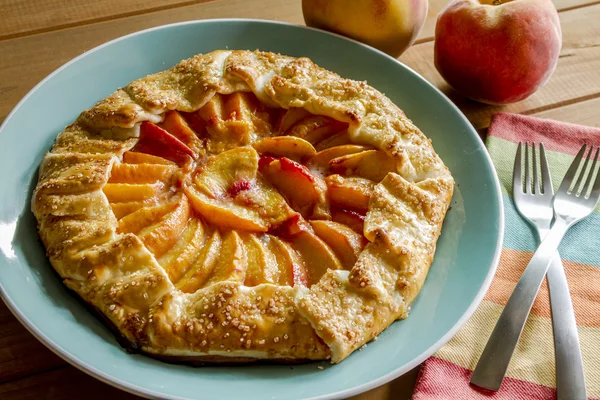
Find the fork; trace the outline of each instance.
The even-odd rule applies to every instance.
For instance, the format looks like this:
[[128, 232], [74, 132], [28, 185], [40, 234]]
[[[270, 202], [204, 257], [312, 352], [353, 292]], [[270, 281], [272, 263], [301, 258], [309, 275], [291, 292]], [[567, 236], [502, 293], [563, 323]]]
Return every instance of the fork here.
[[[557, 400], [574, 400], [587, 399], [586, 395], [582, 361], [579, 346], [577, 327], [565, 274], [559, 254], [555, 253], [548, 272], [548, 283], [550, 294], [554, 335], [556, 366]], [[518, 212], [536, 228], [539, 238], [543, 239], [549, 231], [553, 217], [552, 199], [554, 193], [548, 165], [543, 144], [539, 144], [539, 161], [542, 185], [538, 181], [536, 146], [532, 143], [531, 152], [533, 188], [531, 184], [529, 148], [526, 143], [524, 160], [522, 154], [522, 144], [519, 143], [516, 154], [513, 173], [513, 196]], [[488, 344], [493, 356], [488, 358], [484, 352], [474, 372], [474, 384], [497, 390], [500, 386], [515, 348], [517, 341], [507, 342], [503, 339], [495, 345]], [[520, 336], [527, 318], [524, 318], [519, 326], [515, 324]], [[522, 169], [521, 164], [525, 163], [525, 191], [523, 190]]]
[[[492, 390], [499, 390], [511, 356], [548, 268], [555, 257], [558, 246], [569, 228], [589, 215], [597, 205], [600, 198], [600, 171], [592, 182], [600, 148], [596, 149], [591, 168], [587, 168], [594, 149], [590, 149], [582, 165], [587, 146], [584, 144], [569, 168], [553, 200], [555, 222], [544, 238], [517, 284], [502, 313], [490, 337], [471, 379], [471, 384]], [[570, 330], [567, 325], [555, 331], [555, 343], [568, 337], [568, 349], [557, 351], [557, 391], [560, 383], [566, 400], [586, 398], [582, 370], [578, 372], [576, 363], [571, 375], [563, 360], [570, 360], [572, 348], [578, 349], [576, 330], [574, 336], [564, 333]], [[559, 295], [558, 300], [564, 300], [566, 296], [560, 296], [561, 290], [553, 290], [552, 277], [559, 268], [555, 267], [551, 272], [550, 284], [553, 306], [553, 318], [556, 318], [566, 304], [561, 302], [560, 307], [553, 303], [558, 291]], [[544, 154], [541, 166], [544, 191], [551, 192], [551, 184], [544, 183], [550, 181]], [[535, 210], [532, 219], [536, 225], [549, 218], [541, 210], [543, 206]], [[531, 191], [531, 180], [528, 173], [528, 164], [526, 164], [526, 190]], [[522, 195], [522, 183], [519, 175], [514, 185]], [[539, 194], [539, 184], [537, 180], [537, 171], [534, 169], [534, 186]], [[565, 381], [577, 387], [572, 396], [570, 392], [565, 392], [569, 386]], [[581, 361], [580, 353], [576, 351], [575, 360]], [[564, 288], [562, 294], [568, 293], [568, 288]], [[532, 195], [529, 204], [534, 204]], [[560, 356], [561, 371], [558, 370]], [[571, 377], [578, 381], [570, 382]], [[552, 326], [556, 328], [558, 320]], [[577, 340], [572, 343], [572, 336]], [[555, 283], [560, 279], [554, 279]], [[560, 272], [564, 275], [561, 267]]]

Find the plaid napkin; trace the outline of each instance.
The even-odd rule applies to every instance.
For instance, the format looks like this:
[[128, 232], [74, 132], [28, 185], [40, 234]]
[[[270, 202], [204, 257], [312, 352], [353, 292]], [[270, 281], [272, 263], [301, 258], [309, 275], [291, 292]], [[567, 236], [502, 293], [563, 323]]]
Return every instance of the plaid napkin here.
[[[463, 328], [443, 347], [422, 365], [412, 400], [462, 399], [543, 400], [556, 398], [553, 338], [547, 284], [542, 286], [510, 364], [500, 392], [491, 392], [469, 385], [472, 372], [491, 332], [516, 284], [537, 246], [535, 236], [528, 224], [518, 213], [512, 200], [512, 171], [518, 141], [544, 142], [553, 180], [554, 188], [558, 187], [568, 167], [583, 143], [600, 145], [600, 129], [505, 113], [494, 114], [486, 144], [501, 181], [505, 211], [505, 234], [500, 263], [492, 284], [480, 306]], [[600, 400], [600, 267], [600, 216], [598, 207], [593, 214], [570, 230], [559, 248], [563, 260], [575, 310], [585, 370], [588, 397]]]

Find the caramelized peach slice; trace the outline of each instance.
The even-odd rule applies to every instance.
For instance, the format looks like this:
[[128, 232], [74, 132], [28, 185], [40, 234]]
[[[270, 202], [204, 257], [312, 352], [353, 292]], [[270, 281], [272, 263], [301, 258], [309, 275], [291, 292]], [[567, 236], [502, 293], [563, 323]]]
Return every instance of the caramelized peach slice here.
[[191, 186], [184, 189], [194, 210], [200, 214], [204, 219], [210, 223], [224, 228], [237, 229], [250, 232], [266, 232], [269, 227], [268, 223], [261, 218], [258, 211], [240, 206], [231, 202], [223, 201], [211, 197]]
[[[278, 265], [278, 261], [273, 253], [265, 243], [255, 235], [251, 234], [244, 234], [242, 237], [244, 243], [246, 254], [248, 264], [244, 284], [246, 286], [255, 286], [264, 283], [277, 283], [279, 274]], [[266, 241], [269, 242], [269, 238], [265, 237]]]
[[193, 150], [174, 136], [165, 130], [150, 122], [144, 120], [140, 127], [140, 137], [134, 149], [136, 151], [164, 158], [175, 162], [180, 165], [188, 163], [190, 159], [195, 159], [196, 155]]
[[260, 171], [268, 182], [272, 184], [281, 193], [289, 200], [293, 208], [308, 217], [317, 216], [321, 216], [327, 212], [326, 185], [322, 179], [312, 174], [308, 168], [296, 162], [284, 157], [277, 159], [269, 157], [262, 157], [260, 164]]
[[252, 93], [244, 92], [236, 92], [226, 96], [225, 95], [224, 109], [226, 116], [222, 119], [239, 120], [249, 120], [252, 116], [261, 107], [261, 103], [258, 100]]
[[217, 94], [212, 97], [204, 106], [197, 111], [197, 115], [204, 121], [210, 121], [216, 119], [222, 120], [226, 119], [225, 113], [225, 109], [223, 96]]
[[235, 93], [229, 96], [217, 95], [213, 96], [209, 102], [196, 113], [206, 124], [207, 147], [210, 152], [217, 153], [248, 144], [251, 140], [251, 135], [255, 130], [252, 124], [252, 118], [253, 114], [247, 103], [252, 101], [251, 99], [252, 95], [245, 93]]
[[135, 183], [139, 184], [152, 183], [159, 181], [166, 183], [170, 182], [178, 169], [176, 166], [155, 164], [117, 164], [112, 167], [109, 182], [112, 183]]
[[365, 215], [355, 211], [331, 207], [331, 216], [333, 221], [340, 223], [347, 226], [359, 234], [363, 235]]
[[160, 127], [167, 131], [191, 149], [192, 149], [195, 154], [199, 154], [201, 151], [203, 146], [201, 142], [194, 131], [180, 113], [176, 111], [170, 111], [166, 113], [164, 120], [160, 125]]
[[252, 182], [256, 179], [259, 159], [258, 154], [254, 149], [242, 147], [230, 150], [219, 154], [210, 158], [204, 165], [200, 167], [195, 176], [194, 181], [198, 188], [214, 198], [218, 198], [226, 194], [235, 183], [243, 181]]
[[258, 154], [253, 148], [236, 148], [212, 157], [205, 165], [201, 167], [195, 176], [193, 185], [186, 187], [186, 193], [194, 209], [206, 220], [221, 227], [253, 232], [266, 232], [272, 225], [276, 225], [289, 218], [294, 212], [287, 204], [281, 195], [257, 176], [258, 164]]
[[206, 283], [208, 285], [224, 281], [244, 282], [247, 266], [247, 259], [243, 243], [236, 231], [229, 231], [223, 235], [223, 242], [221, 248], [211, 275]]
[[103, 191], [109, 202], [128, 202], [149, 200], [154, 198], [164, 191], [165, 185], [160, 182], [152, 184], [138, 184], [116, 183], [109, 183], [104, 186]]
[[111, 207], [114, 214], [117, 219], [120, 219], [142, 208], [146, 207], [150, 207], [156, 205], [156, 201], [153, 199], [143, 201], [137, 201], [118, 203], [111, 203]]
[[352, 144], [347, 129], [336, 134], [326, 138], [319, 142], [315, 144], [316, 151], [321, 151], [331, 147], [334, 147], [343, 145]]
[[347, 155], [362, 152], [370, 149], [369, 147], [360, 145], [343, 145], [339, 146], [333, 147], [321, 151], [312, 157], [308, 163], [309, 167], [314, 168], [325, 171], [329, 168], [329, 162], [333, 159]]
[[179, 237], [185, 228], [190, 215], [190, 210], [189, 203], [184, 196], [181, 200], [177, 202], [174, 210], [162, 218], [155, 224], [142, 229], [138, 234], [138, 236], [146, 246], [156, 257], [160, 257], [178, 241]]
[[201, 118], [198, 111], [193, 112], [189, 113], [182, 112], [181, 114], [187, 123], [190, 128], [194, 131], [199, 138], [205, 136], [206, 132], [206, 121]]
[[305, 286], [309, 286], [309, 275], [306, 266], [298, 253], [287, 243], [276, 237], [271, 237], [271, 247], [278, 261], [277, 265], [280, 271], [278, 283], [279, 285], [290, 286], [300, 285]]
[[144, 153], [128, 151], [123, 154], [123, 163], [134, 164], [149, 164], [172, 165], [177, 165], [172, 161], [168, 160], [164, 158]]
[[198, 218], [191, 218], [176, 244], [161, 257], [158, 261], [160, 265], [164, 268], [172, 282], [176, 282], [184, 275], [198, 255], [204, 240], [204, 227]]
[[167, 204], [151, 207], [146, 207], [141, 209], [126, 216], [120, 220], [117, 229], [117, 233], [130, 233], [137, 234], [143, 229], [153, 224], [175, 209], [177, 205], [176, 203], [167, 203]]
[[319, 281], [321, 277], [328, 269], [337, 270], [343, 268], [341, 262], [329, 246], [312, 232], [307, 230], [302, 230], [300, 233], [291, 238], [291, 244], [293, 248], [299, 252], [305, 264], [308, 271], [309, 281], [309, 286]]
[[219, 232], [216, 229], [201, 249], [198, 256], [186, 273], [177, 283], [176, 286], [185, 293], [192, 293], [204, 286], [210, 275], [211, 275], [217, 259], [220, 255], [222, 240]]
[[349, 270], [356, 263], [358, 256], [366, 243], [366, 239], [362, 235], [357, 233], [349, 227], [339, 223], [331, 221], [315, 220], [310, 222], [316, 235], [324, 241], [334, 252], [340, 260], [344, 268]]
[[316, 143], [341, 131], [347, 129], [348, 125], [347, 123], [340, 122], [331, 118], [322, 116], [310, 116], [299, 121], [286, 132], [286, 135], [300, 137], [311, 143]]
[[340, 208], [357, 210], [364, 213], [368, 210], [369, 201], [374, 189], [374, 183], [368, 179], [355, 177], [343, 177], [339, 175], [330, 175], [324, 179], [327, 185], [329, 198], [332, 205]]
[[299, 121], [305, 118], [312, 116], [312, 114], [303, 108], [290, 108], [284, 112], [281, 116], [279, 121], [276, 125], [277, 132], [281, 134], [286, 132], [294, 125]]
[[316, 151], [312, 144], [300, 138], [292, 136], [279, 136], [266, 138], [252, 144], [256, 151], [262, 155], [277, 157], [285, 157], [298, 162], [301, 162], [315, 155]]
[[368, 150], [361, 152], [347, 155], [332, 159], [329, 164], [330, 170], [334, 173], [358, 176], [369, 179], [376, 182], [380, 182], [389, 172], [397, 172], [396, 162], [382, 151], [378, 150]]

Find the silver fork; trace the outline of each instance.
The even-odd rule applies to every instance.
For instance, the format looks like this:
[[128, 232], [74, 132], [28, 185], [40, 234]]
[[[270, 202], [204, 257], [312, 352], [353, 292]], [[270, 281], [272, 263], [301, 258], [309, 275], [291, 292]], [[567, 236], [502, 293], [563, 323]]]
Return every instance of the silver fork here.
[[[490, 337], [471, 379], [472, 384], [491, 390], [499, 389], [513, 352], [545, 275], [551, 263], [559, 255], [556, 251], [561, 240], [570, 227], [589, 215], [600, 201], [600, 171], [591, 186], [600, 148], [596, 149], [591, 168], [587, 168], [593, 153], [592, 147], [579, 171], [586, 148], [584, 144], [567, 172], [553, 201], [555, 223], [547, 233], [524, 272], [506, 305]], [[558, 264], [550, 270], [549, 284], [550, 285], [555, 343], [561, 342], [556, 351], [557, 375], [557, 394], [560, 399], [586, 399], [584, 379], [576, 327], [563, 269], [562, 264]], [[518, 189], [515, 199], [520, 198], [520, 212], [533, 222], [536, 227], [548, 221], [548, 201], [552, 191], [549, 173], [542, 148], [542, 159], [541, 168], [544, 193], [538, 196], [540, 192], [535, 161], [533, 165], [533, 181], [536, 195], [532, 197], [528, 163], [525, 168], [527, 194], [522, 194], [522, 184], [520, 171], [515, 171], [514, 189]], [[571, 313], [565, 319], [572, 320], [561, 325], [560, 317], [565, 315], [565, 309]], [[537, 228], [543, 238], [544, 229]], [[518, 156], [520, 170], [520, 153]]]

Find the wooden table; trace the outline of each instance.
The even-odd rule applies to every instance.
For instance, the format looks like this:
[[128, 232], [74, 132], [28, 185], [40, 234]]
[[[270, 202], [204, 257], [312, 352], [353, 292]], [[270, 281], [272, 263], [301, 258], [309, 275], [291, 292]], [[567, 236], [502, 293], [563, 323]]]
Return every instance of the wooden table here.
[[[127, 1], [115, 0], [1, 0], [0, 5], [0, 122], [32, 87], [53, 70], [74, 57], [104, 42], [135, 31], [155, 26], [187, 20], [229, 17], [260, 18], [303, 24], [300, 0], [131, 0]], [[505, 107], [485, 106], [462, 98], [448, 87], [433, 66], [433, 34], [436, 17], [447, 0], [430, 0], [429, 16], [418, 40], [400, 59], [446, 93], [460, 108], [484, 137], [493, 112], [502, 110], [600, 127], [600, 24], [600, 2], [596, 0], [554, 0], [562, 22], [563, 46], [556, 71], [548, 83], [534, 95], [525, 101]], [[11, 314], [0, 301], [0, 398], [5, 400], [20, 399], [132, 399], [136, 397], [97, 381], [67, 364], [37, 341]], [[362, 400], [409, 399], [417, 374], [416, 369], [397, 380], [355, 398]]]

